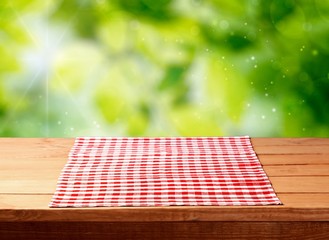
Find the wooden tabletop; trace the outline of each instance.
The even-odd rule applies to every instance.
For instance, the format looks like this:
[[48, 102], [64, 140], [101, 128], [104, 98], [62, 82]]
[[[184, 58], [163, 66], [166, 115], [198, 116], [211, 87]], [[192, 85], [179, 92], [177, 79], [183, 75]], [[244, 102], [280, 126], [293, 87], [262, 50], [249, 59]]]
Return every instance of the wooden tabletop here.
[[247, 222], [313, 222], [329, 222], [329, 138], [252, 138], [252, 144], [283, 205], [279, 206], [231, 206], [209, 207], [205, 206], [199, 207], [140, 207], [118, 208], [110, 207], [88, 208], [64, 208], [59, 209], [49, 208], [48, 205], [55, 190], [58, 177], [67, 160], [68, 153], [75, 139], [51, 138], [0, 138], [0, 222], [58, 222], [62, 221], [69, 222], [123, 222], [127, 223], [140, 222], [228, 222], [232, 221]]
[[48, 204], [56, 188], [57, 179], [67, 160], [68, 153], [75, 139], [47, 138], [0, 138], [0, 240], [32, 239], [36, 240], [109, 239], [113, 240], [130, 239], [184, 240], [217, 239], [328, 239], [329, 233], [329, 139], [311, 138], [252, 138], [252, 142], [256, 152], [277, 193], [283, 204], [279, 206], [259, 206], [167, 207], [132, 207], [112, 208], [108, 207], [90, 208], [49, 208]]

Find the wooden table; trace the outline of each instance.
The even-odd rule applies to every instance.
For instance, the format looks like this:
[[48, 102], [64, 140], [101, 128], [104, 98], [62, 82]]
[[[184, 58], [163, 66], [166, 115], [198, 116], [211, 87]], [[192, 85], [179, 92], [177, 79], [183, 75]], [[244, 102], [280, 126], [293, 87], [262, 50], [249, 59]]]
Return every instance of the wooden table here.
[[36, 138], [0, 138], [0, 240], [15, 239], [71, 239], [80, 239], [232, 239], [329, 239], [329, 139], [311, 138], [253, 138], [252, 142], [261, 162], [284, 206], [228, 207], [192, 207], [106, 208], [48, 209], [48, 204], [55, 189], [58, 176], [66, 161], [69, 149], [73, 146], [74, 139]]

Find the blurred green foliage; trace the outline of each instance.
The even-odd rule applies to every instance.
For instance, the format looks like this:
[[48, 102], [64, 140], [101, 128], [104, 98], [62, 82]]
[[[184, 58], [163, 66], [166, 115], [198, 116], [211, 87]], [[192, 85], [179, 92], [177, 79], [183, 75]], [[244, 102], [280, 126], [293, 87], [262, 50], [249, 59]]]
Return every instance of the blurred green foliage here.
[[10, 136], [59, 137], [85, 135], [160, 136], [235, 135], [295, 137], [304, 136], [329, 137], [329, 2], [320, 0], [157, 0], [71, 0], [65, 1], [47, 0], [2, 0], [0, 7], [0, 136]]

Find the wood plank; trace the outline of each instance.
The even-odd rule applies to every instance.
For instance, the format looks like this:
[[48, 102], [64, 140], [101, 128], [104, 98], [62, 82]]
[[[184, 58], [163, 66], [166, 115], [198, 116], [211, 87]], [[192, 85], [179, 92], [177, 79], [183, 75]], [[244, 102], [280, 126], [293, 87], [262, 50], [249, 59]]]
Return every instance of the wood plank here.
[[[319, 154], [315, 155], [310, 154], [310, 155], [301, 154], [291, 155], [284, 154], [280, 155], [258, 154], [258, 157], [263, 166], [270, 165], [293, 165], [314, 164], [312, 165], [319, 164], [324, 165], [329, 164], [329, 156], [324, 154], [320, 155]], [[59, 157], [32, 157], [28, 156], [22, 157], [1, 157], [0, 164], [0, 169], [30, 168], [34, 168], [41, 164], [48, 165], [55, 168], [59, 167], [63, 168], [67, 160], [67, 155]]]
[[[279, 154], [275, 155], [269, 154], [258, 154], [258, 157], [263, 166], [270, 165], [293, 165], [298, 164], [296, 165], [309, 164], [323, 164], [321, 165], [329, 164], [329, 156], [324, 154], [311, 154], [307, 155], [303, 154], [297, 154], [293, 155], [285, 154]], [[15, 157], [9, 156], [5, 157], [1, 156], [0, 165], [0, 169], [8, 168], [33, 168], [39, 164], [52, 165], [56, 168], [59, 166], [64, 166], [67, 161], [67, 155], [62, 156], [50, 157], [42, 157], [38, 156], [20, 156], [22, 157], [14, 156]]]
[[296, 193], [298, 194], [278, 194], [279, 199], [281, 200], [284, 205], [284, 207], [295, 208], [328, 208], [329, 204], [329, 193], [320, 193], [312, 194], [308, 193], [300, 194]]
[[74, 142], [74, 138], [1, 138], [1, 143], [0, 150], [5, 149], [16, 149], [17, 151], [17, 144], [19, 144], [21, 148], [30, 148], [30, 147], [38, 149], [41, 148], [52, 148], [50, 147], [57, 148], [66, 148], [71, 146]]
[[[315, 192], [322, 193], [329, 192], [329, 177], [327, 176], [315, 177], [311, 176], [295, 177], [274, 177], [273, 175], [270, 179], [276, 192], [281, 193], [286, 193], [290, 192], [299, 193]], [[52, 178], [48, 179], [43, 179], [41, 182], [36, 175], [35, 179], [25, 180], [12, 179], [10, 180], [4, 179], [0, 181], [0, 193], [14, 193], [43, 194], [52, 194], [55, 190], [57, 182], [57, 179]]]
[[258, 146], [254, 146], [254, 150], [255, 150], [257, 154], [285, 154], [289, 155], [300, 154], [321, 155], [320, 154], [328, 156], [329, 152], [329, 146], [318, 146], [320, 145], [314, 146], [292, 146], [288, 145], [284, 146], [260, 146], [256, 145]]
[[327, 176], [316, 177], [312, 176], [304, 176], [302, 177], [271, 177], [270, 180], [276, 193], [329, 193], [329, 177]]
[[250, 221], [248, 222], [260, 221], [328, 221], [329, 217], [329, 208], [303, 208], [279, 206], [243, 206], [245, 207], [234, 206], [206, 207], [152, 207], [145, 208], [141, 207], [117, 208], [64, 208], [47, 210], [45, 209], [0, 209], [0, 222], [27, 222], [50, 221], [61, 221], [74, 222], [78, 221], [99, 222], [165, 222], [169, 221], [176, 222], [184, 221], [188, 222], [227, 221]]
[[288, 146], [286, 145], [293, 146], [317, 146], [322, 145], [329, 146], [329, 138], [251, 138], [253, 145], [262, 146]]
[[[15, 150], [15, 145], [22, 144], [23, 149], [28, 147], [28, 146], [37, 148], [42, 147], [58, 147], [62, 148], [62, 147], [66, 148], [72, 146], [74, 142], [74, 138], [1, 138], [1, 143], [0, 149], [7, 149], [14, 148]], [[284, 146], [289, 145], [294, 146], [310, 146], [329, 145], [329, 138], [251, 138], [252, 144], [259, 146]]]
[[24, 179], [13, 179], [9, 180], [5, 179], [1, 179], [0, 184], [0, 193], [4, 193], [17, 194], [15, 193], [24, 194], [52, 194], [54, 193], [56, 189], [57, 179], [55, 178], [50, 178], [48, 179], [32, 179], [28, 180]]
[[[30, 158], [35, 157], [66, 157], [71, 147], [73, 146], [74, 140], [70, 138], [66, 139], [15, 139], [17, 138], [3, 139], [2, 137], [1, 142], [0, 151], [2, 157], [10, 157], [14, 158], [21, 157], [26, 157]], [[255, 151], [259, 154], [313, 154], [325, 154], [329, 153], [329, 145], [327, 139], [317, 139], [313, 140], [317, 143], [320, 142], [323, 144], [316, 144], [302, 147], [301, 145], [292, 145], [284, 144], [285, 139], [268, 139], [267, 143], [275, 140], [276, 141], [282, 141], [282, 145], [265, 144], [266, 140], [262, 139], [253, 139]], [[20, 151], [17, 151], [17, 144], [21, 145], [20, 146]], [[298, 141], [297, 139], [293, 141]]]
[[41, 158], [64, 158], [68, 156], [69, 150], [64, 149], [60, 149], [54, 148], [55, 149], [48, 148], [50, 149], [29, 149], [23, 150], [25, 149], [19, 149], [21, 150], [15, 152], [14, 150], [6, 150], [0, 151], [1, 153], [1, 159], [12, 159], [25, 158], [29, 159], [34, 158], [38, 159]]
[[[39, 195], [35, 194], [0, 194], [0, 210], [7, 209], [19, 209], [44, 210], [55, 211], [58, 209], [50, 209], [48, 206], [52, 196], [52, 194]], [[301, 194], [299, 193], [295, 194], [283, 193], [279, 193], [278, 196], [282, 202], [284, 206], [273, 206], [273, 208], [291, 207], [296, 208], [325, 208], [329, 206], [329, 193], [316, 193], [318, 194], [306, 193]], [[184, 208], [190, 208], [188, 207], [181, 207]], [[202, 207], [203, 210], [206, 207]], [[262, 208], [258, 206], [257, 208]]]
[[[23, 148], [33, 147], [34, 148], [52, 147], [59, 148], [70, 148], [74, 142], [74, 138], [1, 138], [1, 143], [0, 149], [15, 149], [16, 144], [21, 144]], [[295, 146], [317, 146], [322, 145], [329, 146], [329, 138], [251, 138], [252, 144], [259, 146], [288, 146], [286, 145]]]
[[181, 240], [193, 240], [206, 239], [210, 240], [225, 239], [234, 239], [238, 240], [243, 239], [296, 239], [315, 240], [328, 239], [329, 224], [326, 222], [255, 222], [251, 223], [245, 222], [162, 222], [146, 223], [142, 222], [130, 223], [101, 223], [77, 222], [73, 223], [59, 222], [40, 222], [36, 223], [32, 222], [30, 223], [4, 223], [0, 225], [0, 234], [3, 240], [15, 240], [19, 239], [30, 240], [68, 240], [77, 239], [81, 240], [90, 239], [98, 240], [103, 239], [119, 240], [123, 239], [130, 240], [138, 239]]
[[[46, 163], [33, 165], [33, 167], [29, 168], [25, 168], [19, 165], [16, 169], [7, 167], [3, 168], [0, 168], [0, 181], [6, 181], [15, 180], [24, 182], [25, 181], [33, 180], [42, 182], [44, 180], [57, 180], [60, 174], [62, 167], [65, 165], [61, 162], [57, 163], [56, 162], [51, 164]], [[266, 173], [269, 177], [299, 176], [329, 176], [329, 165], [277, 165], [275, 166], [271, 165], [269, 166], [263, 166]], [[1, 194], [1, 187], [0, 192]]]
[[[47, 166], [48, 167], [40, 168], [24, 169], [8, 170], [4, 170], [0, 169], [0, 181], [10, 181], [12, 180], [17, 181], [23, 181], [21, 182], [33, 180], [41, 182], [45, 180], [57, 180], [60, 174], [60, 168], [56, 169], [52, 169]], [[0, 192], [1, 194], [1, 189]]]
[[273, 155], [263, 154], [258, 154], [258, 157], [263, 166], [270, 165], [294, 165], [311, 164], [315, 165], [316, 164], [320, 164], [324, 165], [329, 164], [329, 156], [325, 154], [307, 154], [309, 155], [301, 154], [297, 154], [293, 155], [285, 154], [280, 155], [280, 154]]
[[[17, 152], [17, 144], [20, 144], [20, 149], [24, 149], [23, 150], [32, 148], [41, 150], [53, 148], [69, 150], [73, 146], [74, 138], [1, 138], [1, 142], [0, 151], [7, 150]], [[283, 147], [287, 146], [298, 147], [304, 146], [315, 147], [329, 147], [329, 138], [252, 138], [251, 140], [254, 146], [259, 147]]]
[[[39, 151], [56, 150], [69, 151], [69, 149], [73, 146], [74, 140], [74, 139], [44, 138], [8, 138], [10, 139], [5, 138], [1, 138], [0, 152], [16, 153], [21, 152], [30, 151], [34, 151], [38, 152]], [[18, 152], [18, 147], [16, 146], [19, 146], [19, 150]]]
[[21, 149], [20, 147], [19, 152], [16, 148], [16, 152], [14, 149], [5, 149], [0, 151], [1, 152], [1, 156], [3, 159], [8, 158], [14, 159], [21, 158], [48, 158], [48, 157], [52, 158], [67, 157], [69, 152], [69, 149], [61, 148], [45, 148], [39, 149], [35, 148]]
[[[42, 169], [52, 169], [56, 171], [56, 172], [60, 169], [62, 169], [67, 161], [67, 158], [19, 158], [15, 159], [11, 158], [5, 158], [0, 161], [0, 171], [9, 171], [24, 170], [28, 171], [32, 170], [34, 171]], [[0, 175], [0, 180], [1, 178], [1, 173]]]
[[[296, 193], [318, 192], [320, 193], [329, 192], [329, 177], [271, 177], [270, 180], [276, 192], [281, 193], [291, 192]], [[14, 178], [16, 179], [5, 179], [0, 181], [0, 193], [11, 194], [53, 194], [56, 188], [57, 180], [51, 177], [49, 178], [44, 178], [41, 182], [40, 179], [35, 179], [39, 176], [37, 176], [33, 179], [23, 179], [25, 180]]]
[[69, 139], [57, 138], [1, 138], [1, 142], [0, 149], [1, 157], [2, 159], [9, 158], [38, 158], [43, 157], [41, 158], [54, 157], [67, 157], [69, 151], [73, 145], [75, 139], [67, 138]]
[[281, 165], [277, 166], [263, 166], [264, 170], [269, 177], [275, 176], [273, 177], [286, 176], [329, 176], [329, 165]]
[[35, 194], [0, 194], [0, 210], [5, 209], [34, 209], [53, 210], [48, 207], [49, 202], [51, 201], [52, 195], [52, 194], [39, 195]]

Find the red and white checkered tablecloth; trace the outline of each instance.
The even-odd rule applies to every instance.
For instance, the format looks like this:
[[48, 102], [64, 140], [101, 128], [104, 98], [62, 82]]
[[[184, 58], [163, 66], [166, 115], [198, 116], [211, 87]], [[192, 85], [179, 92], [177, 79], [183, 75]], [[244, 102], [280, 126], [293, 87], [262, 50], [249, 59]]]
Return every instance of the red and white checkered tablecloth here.
[[68, 161], [60, 175], [56, 191], [49, 206], [55, 207], [140, 206], [180, 206], [211, 205], [215, 206], [224, 205], [260, 205], [281, 204], [274, 191], [271, 184], [260, 163], [254, 151], [249, 136], [241, 137], [185, 137], [141, 138], [119, 137], [82, 137], [76, 138], [74, 145], [70, 151]]

